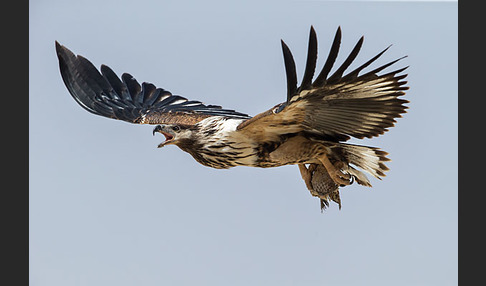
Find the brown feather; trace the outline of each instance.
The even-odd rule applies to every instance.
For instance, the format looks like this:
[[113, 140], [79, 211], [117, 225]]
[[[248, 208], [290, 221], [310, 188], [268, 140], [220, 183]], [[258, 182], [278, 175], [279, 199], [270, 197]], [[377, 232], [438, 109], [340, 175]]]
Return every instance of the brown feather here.
[[165, 124], [179, 124], [188, 126], [192, 126], [205, 119], [212, 116], [211, 115], [201, 114], [196, 113], [178, 112], [160, 112], [156, 111], [149, 113], [145, 116], [139, 117], [134, 123], [149, 124], [161, 124], [162, 121]]

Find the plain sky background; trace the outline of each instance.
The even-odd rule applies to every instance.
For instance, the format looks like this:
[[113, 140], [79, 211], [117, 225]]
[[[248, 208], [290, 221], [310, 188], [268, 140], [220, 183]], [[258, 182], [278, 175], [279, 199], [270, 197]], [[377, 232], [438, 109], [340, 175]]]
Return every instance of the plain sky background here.
[[[30, 168], [30, 282], [31, 286], [104, 285], [457, 285], [457, 228], [457, 146], [458, 132], [457, 109], [457, 57], [458, 33], [457, 2], [317, 1], [102, 1], [98, 0], [72, 1], [30, 1], [30, 100], [29, 104]], [[341, 26], [343, 35], [340, 64], [362, 34], [366, 37], [361, 53], [350, 70], [373, 56], [389, 45], [394, 44], [375, 66], [408, 54], [395, 68], [409, 65], [408, 73], [410, 109], [389, 132], [377, 138], [351, 142], [380, 147], [391, 154], [390, 170], [382, 181], [372, 178], [373, 189], [352, 185], [341, 190], [342, 210], [335, 204], [321, 214], [318, 199], [309, 194], [296, 166], [267, 169], [240, 167], [218, 171], [201, 165], [175, 146], [156, 149], [163, 136], [152, 136], [152, 125], [136, 125], [92, 115], [75, 103], [61, 80], [54, 44], [55, 40], [89, 59], [97, 66], [107, 64], [118, 74], [129, 71], [140, 83], [146, 81], [185, 97], [255, 115], [285, 100], [286, 86], [280, 39], [286, 41], [294, 55], [300, 80], [304, 69], [310, 24], [316, 29], [319, 43], [318, 69], [322, 67], [337, 27]]]

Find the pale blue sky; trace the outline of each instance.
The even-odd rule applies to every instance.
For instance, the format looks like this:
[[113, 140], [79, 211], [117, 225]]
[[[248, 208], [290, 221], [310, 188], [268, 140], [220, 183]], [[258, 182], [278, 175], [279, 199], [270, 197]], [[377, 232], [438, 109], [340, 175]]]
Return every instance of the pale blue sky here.
[[[101, 285], [457, 285], [457, 2], [273, 1], [102, 1], [96, 0], [74, 1], [30, 1], [30, 100], [29, 110], [30, 130], [30, 281], [32, 286]], [[254, 115], [284, 101], [286, 94], [285, 74], [280, 44], [282, 38], [293, 51], [300, 79], [304, 67], [310, 24], [316, 29], [319, 43], [318, 68], [322, 66], [337, 27], [342, 27], [342, 61], [362, 34], [366, 38], [356, 64], [362, 63], [389, 45], [394, 44], [378, 63], [384, 63], [408, 54], [399, 66], [409, 65], [409, 111], [383, 136], [369, 140], [351, 142], [380, 147], [391, 154], [390, 170], [382, 181], [372, 178], [373, 189], [355, 185], [341, 189], [342, 211], [334, 204], [321, 215], [318, 200], [307, 191], [296, 166], [267, 169], [240, 167], [227, 170], [215, 170], [200, 165], [174, 145], [157, 150], [162, 136], [152, 136], [152, 126], [140, 126], [96, 116], [85, 111], [71, 98], [61, 79], [54, 47], [55, 40], [89, 59], [97, 66], [107, 64], [118, 74], [129, 72], [140, 82], [147, 81], [188, 98]]]

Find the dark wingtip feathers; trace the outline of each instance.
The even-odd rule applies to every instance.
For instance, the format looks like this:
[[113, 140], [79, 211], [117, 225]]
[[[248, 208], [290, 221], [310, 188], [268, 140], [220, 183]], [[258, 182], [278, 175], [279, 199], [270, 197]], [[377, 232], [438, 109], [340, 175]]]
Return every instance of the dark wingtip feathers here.
[[57, 56], [58, 55], [60, 54], [62, 49], [64, 48], [65, 50], [65, 47], [60, 44], [57, 40], [55, 40], [55, 44]]
[[344, 73], [344, 72], [354, 60], [357, 56], [361, 48], [364, 41], [364, 36], [362, 36], [358, 41], [357, 43], [351, 52], [341, 66], [335, 71], [333, 75], [330, 76], [327, 80], [327, 82], [335, 82], [339, 81]]
[[339, 26], [336, 32], [329, 54], [325, 63], [321, 71], [315, 80], [313, 84], [313, 86], [321, 86], [325, 84], [328, 75], [333, 66], [338, 54], [342, 35], [340, 26]]
[[[301, 85], [297, 89], [297, 79], [295, 63], [290, 50], [288, 46], [281, 40], [282, 47], [283, 51], [287, 77], [287, 101], [298, 92], [316, 87], [320, 87], [329, 84], [352, 80], [358, 77], [364, 78], [368, 76], [375, 76], [379, 72], [401, 60], [408, 56], [404, 56], [379, 67], [362, 75], [359, 75], [360, 72], [374, 62], [386, 52], [392, 45], [390, 45], [375, 56], [354, 70], [345, 75], [343, 74], [356, 58], [359, 53], [364, 42], [364, 35], [360, 38], [348, 56], [345, 60], [331, 76], [328, 76], [338, 56], [342, 35], [341, 26], [337, 28], [329, 54], [322, 69], [314, 81], [312, 81], [315, 71], [317, 60], [317, 37], [314, 27], [311, 25], [309, 37], [309, 42], [306, 66]], [[408, 66], [390, 73], [398, 74], [408, 68]], [[402, 90], [409, 89], [404, 86]]]
[[284, 62], [285, 66], [287, 82], [287, 101], [290, 101], [290, 98], [296, 93], [297, 89], [297, 77], [295, 63], [291, 52], [289, 48], [282, 39], [281, 44], [284, 58]]
[[306, 65], [304, 74], [301, 85], [299, 88], [299, 91], [309, 89], [312, 85], [312, 81], [314, 74], [317, 61], [317, 52], [318, 54], [317, 45], [317, 35], [312, 25], [311, 27], [309, 37], [308, 51]]

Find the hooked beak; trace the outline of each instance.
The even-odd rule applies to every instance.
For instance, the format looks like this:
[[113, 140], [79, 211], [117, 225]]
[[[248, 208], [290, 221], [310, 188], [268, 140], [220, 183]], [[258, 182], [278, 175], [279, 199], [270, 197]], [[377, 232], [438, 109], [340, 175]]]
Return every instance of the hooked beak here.
[[161, 132], [162, 131], [162, 127], [159, 125], [157, 125], [153, 130], [153, 135], [154, 137], [156, 132]]
[[169, 133], [164, 131], [164, 129], [161, 125], [157, 125], [153, 130], [153, 135], [154, 137], [155, 133], [160, 133], [164, 135], [165, 137], [165, 141], [159, 144], [157, 147], [158, 148], [164, 147], [165, 145], [174, 143], [174, 137], [173, 135]]

